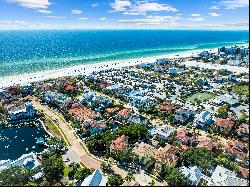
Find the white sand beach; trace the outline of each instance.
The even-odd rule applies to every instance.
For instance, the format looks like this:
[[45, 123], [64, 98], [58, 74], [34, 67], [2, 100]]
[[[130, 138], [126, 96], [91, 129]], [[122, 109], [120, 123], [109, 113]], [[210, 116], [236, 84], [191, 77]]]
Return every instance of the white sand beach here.
[[[179, 58], [190, 57], [201, 52], [206, 50], [212, 52], [217, 52], [218, 48], [211, 48], [213, 49], [208, 49], [196, 50], [171, 54], [143, 58], [133, 59], [129, 59], [117, 61], [110, 61], [95, 63], [79, 65], [69, 67], [53, 70], [48, 70], [41, 72], [30, 73], [11, 76], [0, 77], [0, 88], [2, 88], [17, 84], [24, 85], [28, 83], [33, 82], [54, 78], [65, 76], [87, 75], [95, 71], [105, 70], [108, 69], [115, 68], [119, 69], [120, 68], [139, 64], [144, 63], [155, 63], [156, 59], [165, 58]], [[183, 62], [188, 66], [197, 65], [201, 67], [218, 69], [225, 68], [231, 71], [236, 72], [249, 72], [248, 68], [239, 67], [223, 65], [220, 66], [211, 64], [207, 64], [200, 62], [190, 61], [188, 62]]]

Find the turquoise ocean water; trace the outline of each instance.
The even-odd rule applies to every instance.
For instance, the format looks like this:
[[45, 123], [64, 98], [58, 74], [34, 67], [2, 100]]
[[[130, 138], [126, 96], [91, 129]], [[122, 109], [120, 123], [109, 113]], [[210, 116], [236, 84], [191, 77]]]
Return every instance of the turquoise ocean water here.
[[21, 74], [61, 68], [75, 65], [108, 61], [129, 59], [136, 58], [154, 56], [200, 49], [211, 48], [237, 44], [244, 44], [249, 42], [248, 31], [195, 31], [173, 30], [91, 30], [87, 31], [71, 30], [32, 30], [28, 31], [0, 31], [0, 76], [13, 75]]

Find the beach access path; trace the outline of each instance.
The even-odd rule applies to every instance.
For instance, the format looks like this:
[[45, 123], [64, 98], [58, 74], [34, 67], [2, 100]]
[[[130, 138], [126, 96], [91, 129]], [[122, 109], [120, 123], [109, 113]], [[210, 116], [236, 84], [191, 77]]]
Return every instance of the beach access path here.
[[100, 166], [101, 162], [96, 159], [95, 159], [89, 155], [83, 145], [81, 145], [82, 143], [80, 139], [78, 139], [78, 137], [74, 135], [74, 130], [72, 130], [67, 122], [62, 119], [62, 117], [61, 117], [52, 110], [48, 108], [49, 107], [43, 105], [38, 101], [34, 98], [31, 101], [35, 108], [39, 110], [43, 111], [43, 113], [49, 116], [54, 120], [56, 121], [67, 138], [72, 147], [72, 148], [74, 151], [79, 157], [81, 161], [86, 167], [95, 169], [100, 168]]

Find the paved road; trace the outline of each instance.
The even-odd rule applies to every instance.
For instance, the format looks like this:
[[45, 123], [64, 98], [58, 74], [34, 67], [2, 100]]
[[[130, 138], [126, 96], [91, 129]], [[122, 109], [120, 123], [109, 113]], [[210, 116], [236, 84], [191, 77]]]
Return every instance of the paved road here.
[[[81, 140], [74, 135], [74, 130], [69, 127], [69, 125], [61, 115], [46, 106], [43, 105], [39, 102], [34, 99], [32, 99], [32, 103], [36, 109], [41, 110], [53, 119], [56, 120], [61, 129], [67, 138], [71, 146], [72, 151], [75, 152], [77, 158], [81, 160], [81, 161], [86, 167], [95, 169], [100, 168], [101, 162], [102, 161], [97, 160], [90, 156], [85, 147], [85, 149], [80, 145]], [[127, 175], [127, 171], [119, 167], [114, 163], [112, 163], [112, 168], [115, 173], [119, 174], [124, 177]], [[157, 185], [161, 186], [165, 184], [157, 181], [155, 181]], [[140, 177], [144, 178], [146, 175], [148, 179], [148, 181], [151, 177], [145, 174], [144, 175], [139, 177], [140, 179]], [[143, 183], [139, 180], [137, 182]]]
[[77, 154], [81, 161], [86, 167], [95, 169], [100, 168], [100, 161], [97, 160], [88, 155], [88, 154], [84, 148], [83, 148], [80, 143], [82, 141], [76, 137], [75, 136], [73, 132], [75, 132], [74, 131], [70, 129], [68, 124], [64, 122], [62, 118], [53, 111], [47, 107], [43, 105], [39, 102], [33, 99], [32, 102], [32, 103], [36, 109], [42, 110], [42, 111], [53, 119], [56, 120], [61, 129], [64, 133], [71, 145], [73, 150]]

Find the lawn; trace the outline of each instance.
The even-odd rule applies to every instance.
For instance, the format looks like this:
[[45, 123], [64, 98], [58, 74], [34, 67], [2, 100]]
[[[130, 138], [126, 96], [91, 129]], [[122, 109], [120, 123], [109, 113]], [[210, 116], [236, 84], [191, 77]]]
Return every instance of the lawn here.
[[59, 130], [50, 119], [46, 118], [45, 119], [45, 124], [48, 128], [49, 132], [50, 132], [55, 136], [58, 138], [62, 138], [62, 136]]
[[64, 163], [65, 168], [64, 171], [64, 177], [67, 177], [69, 172], [73, 169], [72, 168], [68, 166]]
[[211, 98], [213, 97], [213, 95], [208, 93], [198, 93], [194, 94], [187, 99], [189, 101], [192, 103], [196, 103], [198, 101], [206, 101]]

